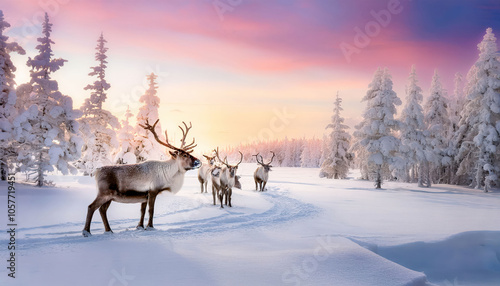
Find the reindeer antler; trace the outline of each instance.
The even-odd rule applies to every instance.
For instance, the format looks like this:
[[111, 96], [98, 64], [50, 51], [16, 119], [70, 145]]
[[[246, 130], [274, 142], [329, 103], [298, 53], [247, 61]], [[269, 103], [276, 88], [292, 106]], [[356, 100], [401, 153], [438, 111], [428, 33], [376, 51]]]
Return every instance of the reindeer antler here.
[[269, 166], [272, 162], [275, 156], [275, 153], [272, 151], [270, 151], [273, 155], [271, 159], [267, 164], [263, 162], [263, 156], [260, 155], [260, 163], [259, 160], [259, 155], [260, 153], [255, 154], [257, 155], [252, 155], [255, 156], [258, 164], [265, 166]]
[[243, 155], [241, 151], [237, 151], [239, 152], [241, 156], [240, 160], [236, 165], [236, 166], [240, 166], [239, 165], [243, 160]]
[[[216, 152], [216, 157], [217, 157], [219, 161], [228, 167], [230, 167], [230, 166], [227, 160], [227, 155], [224, 160], [224, 161], [220, 159], [218, 151], [218, 146], [216, 150], [214, 149], [215, 154]], [[241, 156], [240, 161], [233, 167], [236, 167], [242, 162], [243, 158], [243, 153], [242, 155], [241, 151], [237, 151], [239, 152]]]
[[270, 151], [273, 155], [269, 163], [266, 164], [269, 165], [272, 163], [272, 162], [275, 156], [275, 153], [272, 151]]
[[[217, 146], [217, 148], [213, 150], [215, 152], [216, 156], [219, 161], [220, 162], [225, 165], [228, 166], [224, 161], [220, 159], [218, 149], [219, 149]], [[227, 160], [227, 156], [225, 159]]]
[[187, 135], [189, 131], [192, 127], [192, 125], [190, 122], [190, 127], [187, 126], [185, 122], [183, 122], [183, 123], [186, 128], [186, 130], [185, 130], [180, 126], [178, 127], [182, 130], [183, 136], [183, 137], [181, 141], [181, 146], [180, 148], [176, 147], [169, 143], [167, 131], [165, 129], [165, 136], [166, 140], [165, 142], [161, 141], [155, 130], [156, 125], [159, 121], [159, 119], [158, 118], [152, 126], [151, 126], [148, 121], [149, 120], [146, 120], [145, 125], [140, 124], [138, 125], [145, 129], [150, 131], [154, 136], [155, 140], [162, 145], [174, 150], [181, 151], [189, 153], [193, 152], [193, 149], [197, 146], [195, 143], [195, 138], [193, 138], [193, 142], [185, 147], [185, 140]]
[[181, 140], [181, 147], [179, 147], [186, 150], [190, 150], [197, 146], [197, 144], [195, 144], [195, 140], [193, 137], [193, 142], [186, 146], [185, 143], [186, 137], [189, 131], [192, 127], [192, 123], [190, 121], [190, 126], [188, 127], [186, 123], [184, 121], [182, 122], [185, 128], [185, 131], [180, 125], [179, 128], [181, 129], [183, 136], [183, 137]]
[[261, 165], [264, 165], [263, 161], [263, 157], [261, 156], [260, 155], [261, 159], [260, 163], [259, 161], [259, 153], [255, 154], [257, 155], [251, 155], [253, 156], [257, 157], [256, 158], [257, 163]]
[[203, 154], [203, 158], [204, 157], [208, 160], [210, 160], [214, 158], [213, 156], [210, 156]]

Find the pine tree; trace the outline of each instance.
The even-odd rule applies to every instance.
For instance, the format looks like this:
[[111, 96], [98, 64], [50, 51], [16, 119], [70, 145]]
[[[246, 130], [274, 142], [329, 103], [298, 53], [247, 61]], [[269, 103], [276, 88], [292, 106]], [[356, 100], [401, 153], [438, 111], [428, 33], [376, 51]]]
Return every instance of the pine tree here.
[[[330, 143], [326, 134], [323, 134], [323, 137], [321, 147], [321, 156], [319, 161], [319, 165], [322, 166], [326, 159], [330, 156], [329, 149], [329, 145]], [[325, 175], [322, 176], [320, 171], [320, 177], [325, 177]]]
[[487, 192], [495, 186], [500, 186], [499, 176], [500, 172], [500, 150], [499, 146], [500, 142], [500, 63], [497, 53], [498, 49], [495, 37], [491, 28], [488, 28], [482, 42], [478, 44], [479, 58], [471, 69], [468, 75], [469, 80], [466, 103], [463, 111], [459, 135], [460, 150], [456, 158], [460, 165], [457, 174], [462, 175], [469, 175], [472, 186], [478, 189], [482, 188]]
[[355, 127], [354, 137], [358, 140], [353, 145], [353, 149], [362, 154], [366, 151], [367, 160], [366, 164], [368, 165], [371, 177], [375, 179], [375, 185], [377, 189], [381, 188], [383, 178], [389, 178], [392, 176], [391, 172], [395, 170], [404, 168], [402, 160], [398, 156], [398, 151], [400, 147], [400, 140], [395, 136], [395, 132], [399, 130], [400, 126], [400, 122], [394, 118], [396, 112], [396, 105], [400, 105], [401, 101], [393, 90], [391, 77], [387, 69], [383, 70], [379, 68], [375, 73], [372, 83], [370, 83], [368, 92], [362, 100], [367, 102], [367, 106], [363, 114], [363, 121]]
[[[288, 140], [290, 139], [285, 138], [283, 154], [282, 166], [287, 167], [301, 167], [301, 162], [302, 154], [304, 150], [304, 141], [306, 140], [300, 139], [294, 139]], [[306, 152], [308, 152], [307, 149]]]
[[463, 78], [462, 74], [457, 72], [455, 75], [454, 85], [455, 83], [453, 97], [449, 101], [449, 107], [450, 129], [449, 134], [453, 134], [458, 131], [461, 111], [463, 110], [465, 104], [465, 100], [463, 82]]
[[457, 179], [456, 172], [457, 174], [458, 165], [454, 159], [457, 156], [459, 147], [457, 141], [457, 137], [459, 133], [461, 117], [461, 113], [464, 108], [465, 102], [463, 82], [463, 77], [458, 71], [455, 75], [455, 81], [453, 97], [449, 99], [448, 112], [450, 120], [448, 136], [447, 138], [448, 144], [447, 152], [446, 153], [449, 158], [449, 166], [446, 167], [446, 178], [445, 182], [449, 184], [456, 183]]
[[134, 128], [130, 125], [129, 120], [133, 115], [128, 107], [125, 116], [125, 120], [122, 120], [121, 125], [122, 127], [119, 133], [118, 137], [120, 146], [119, 151], [116, 156], [114, 161], [118, 164], [133, 164], [137, 162], [137, 159], [134, 152], [136, 147], [135, 144]]
[[406, 103], [403, 109], [401, 119], [402, 125], [400, 139], [401, 137], [401, 152], [406, 161], [406, 166], [404, 174], [405, 180], [403, 181], [409, 182], [418, 181], [419, 186], [430, 186], [429, 170], [429, 166], [426, 154], [426, 139], [427, 131], [425, 130], [423, 109], [421, 105], [423, 99], [422, 90], [418, 84], [415, 67], [413, 65], [411, 71], [406, 90]]
[[436, 70], [432, 79], [430, 91], [430, 95], [425, 105], [425, 123], [429, 132], [428, 141], [428, 149], [431, 154], [429, 158], [431, 161], [431, 178], [434, 183], [441, 183], [444, 175], [444, 167], [450, 165], [451, 158], [448, 157], [447, 152], [447, 141], [450, 123], [447, 109], [448, 105], [446, 97], [446, 92], [443, 88], [437, 70]]
[[300, 167], [305, 168], [316, 168], [320, 166], [319, 163], [321, 156], [321, 141], [317, 139], [313, 138], [314, 139], [307, 140], [303, 140], [303, 150], [300, 157]]
[[[158, 110], [160, 102], [160, 98], [156, 95], [158, 86], [156, 84], [156, 80], [157, 76], [153, 73], [152, 73], [146, 77], [149, 82], [149, 86], [144, 95], [139, 98], [143, 105], [139, 110], [137, 117], [137, 122], [138, 126], [135, 133], [137, 139], [136, 155], [139, 162], [145, 161], [151, 159], [164, 159], [165, 154], [161, 151], [163, 147], [155, 140], [151, 132], [147, 131], [138, 125], [145, 125], [146, 120], [152, 125], [159, 117]], [[161, 135], [161, 126], [159, 122], [156, 126], [156, 133]]]
[[[458, 165], [458, 166], [454, 183], [459, 184], [466, 184], [473, 187], [476, 186], [475, 181], [475, 177], [473, 174], [473, 170], [477, 161], [477, 153], [473, 147], [474, 130], [478, 123], [479, 116], [478, 118], [479, 103], [477, 99], [470, 101], [466, 95], [464, 107], [460, 114], [460, 119], [457, 132], [453, 135], [453, 143], [456, 148], [457, 153], [454, 159], [454, 163]], [[465, 90], [465, 94], [469, 94], [472, 90], [477, 71], [476, 67], [472, 66], [467, 75], [467, 82]]]
[[325, 160], [321, 166], [320, 177], [324, 177], [338, 179], [344, 179], [348, 176], [349, 167], [352, 156], [349, 152], [351, 136], [345, 131], [349, 128], [344, 123], [344, 119], [340, 114], [343, 109], [341, 106], [342, 100], [337, 92], [335, 103], [334, 101], [334, 113], [331, 119], [331, 123], [327, 125], [326, 129], [332, 129], [326, 140]]
[[71, 97], [62, 94], [58, 89], [57, 81], [51, 79], [51, 74], [60, 69], [66, 60], [53, 58], [51, 44], [55, 44], [50, 37], [52, 26], [46, 13], [42, 26], [43, 37], [37, 39], [39, 43], [35, 48], [40, 52], [36, 57], [28, 59], [27, 65], [31, 67], [30, 74], [31, 78], [30, 82], [32, 93], [27, 103], [29, 107], [14, 120], [16, 139], [20, 142], [17, 159], [20, 164], [21, 171], [26, 171], [30, 175], [35, 175], [35, 180], [38, 186], [44, 186], [44, 173], [56, 169], [65, 174], [69, 172], [76, 174], [76, 169], [69, 163], [79, 158], [82, 145], [82, 141], [78, 135], [78, 124], [76, 120], [80, 114], [73, 109], [73, 102]]
[[91, 71], [88, 75], [98, 77], [93, 83], [88, 85], [83, 89], [91, 91], [90, 97], [86, 99], [81, 109], [83, 116], [79, 121], [80, 125], [80, 130], [83, 136], [84, 142], [82, 150], [82, 157], [78, 163], [79, 169], [83, 170], [85, 175], [89, 175], [93, 173], [95, 169], [104, 165], [109, 165], [113, 163], [112, 158], [113, 151], [118, 145], [115, 129], [120, 128], [118, 120], [112, 113], [102, 108], [107, 98], [107, 90], [111, 87], [105, 78], [105, 71], [107, 67], [107, 57], [106, 53], [108, 49], [105, 45], [107, 41], [104, 39], [103, 34], [101, 34], [96, 48], [95, 59], [98, 63], [96, 67], [91, 67]]
[[300, 167], [305, 168], [310, 168], [315, 167], [314, 164], [313, 152], [314, 148], [309, 142], [304, 142], [303, 149], [303, 150], [300, 156]]
[[10, 52], [16, 52], [24, 56], [25, 52], [16, 42], [8, 42], [9, 37], [3, 34], [5, 30], [11, 25], [4, 20], [3, 10], [0, 10], [0, 180], [6, 180], [7, 178], [8, 168], [11, 163], [11, 159], [16, 155], [13, 137], [13, 121], [19, 112], [15, 106], [17, 97], [15, 88], [14, 73], [16, 69], [10, 58]]

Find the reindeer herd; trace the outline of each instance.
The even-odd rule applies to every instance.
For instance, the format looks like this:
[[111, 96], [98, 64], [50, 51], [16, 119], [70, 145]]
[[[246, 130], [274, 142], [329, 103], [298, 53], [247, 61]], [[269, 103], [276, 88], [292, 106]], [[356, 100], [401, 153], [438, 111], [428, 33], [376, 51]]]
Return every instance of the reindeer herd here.
[[[192, 127], [183, 122], [184, 127], [179, 126], [183, 135], [180, 148], [169, 143], [167, 131], [165, 131], [165, 141], [162, 141], [154, 129], [159, 121], [158, 119], [152, 126], [146, 121], [145, 125], [139, 125], [143, 128], [151, 132], [157, 142], [171, 150], [169, 151], [171, 158], [166, 161], [148, 161], [137, 164], [106, 166], [96, 169], [95, 175], [98, 191], [95, 199], [88, 207], [86, 222], [82, 234], [86, 237], [91, 236], [90, 227], [94, 212], [98, 209], [104, 225], [105, 232], [112, 232], [107, 217], [107, 210], [113, 201], [123, 203], [141, 203], [141, 214], [137, 229], [144, 229], [144, 220], [146, 208], [148, 208], [149, 219], [146, 229], [154, 229], [153, 222], [155, 201], [158, 194], [164, 191], [168, 191], [174, 194], [180, 191], [184, 181], [186, 171], [199, 168], [198, 179], [201, 185], [201, 193], [207, 193], [208, 182], [211, 181], [212, 187], [213, 205], [216, 205], [217, 198], [222, 209], [224, 205], [231, 207], [232, 188], [242, 189], [237, 174], [238, 166], [243, 160], [243, 154], [239, 152], [241, 157], [238, 163], [231, 165], [225, 156], [224, 160], [220, 160], [218, 148], [214, 150], [212, 156], [202, 155], [207, 159], [207, 163], [202, 164], [200, 160], [191, 155], [196, 146], [194, 137], [190, 144], [186, 144], [186, 138], [189, 131]], [[267, 183], [275, 154], [271, 151], [272, 157], [267, 164], [263, 162], [263, 158], [259, 153], [254, 155], [259, 166], [254, 173], [254, 179], [257, 191], [264, 191]]]

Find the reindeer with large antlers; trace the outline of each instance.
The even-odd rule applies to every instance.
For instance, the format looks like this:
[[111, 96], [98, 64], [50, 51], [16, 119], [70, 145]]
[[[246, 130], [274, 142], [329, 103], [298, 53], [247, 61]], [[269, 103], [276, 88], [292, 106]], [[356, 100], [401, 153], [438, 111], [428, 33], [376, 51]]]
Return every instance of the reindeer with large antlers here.
[[148, 161], [138, 164], [107, 166], [97, 169], [95, 176], [98, 188], [98, 193], [96, 198], [88, 207], [88, 211], [85, 226], [82, 234], [85, 236], [91, 236], [90, 229], [93, 214], [98, 208], [100, 213], [106, 232], [112, 232], [107, 218], [107, 211], [112, 201], [123, 203], [141, 203], [141, 216], [137, 228], [144, 228], [144, 219], [146, 208], [149, 204], [149, 220], [147, 225], [147, 229], [154, 229], [153, 225], [154, 207], [157, 195], [163, 191], [168, 191], [175, 194], [181, 189], [186, 171], [200, 167], [201, 162], [190, 154], [196, 146], [194, 138], [192, 143], [186, 145], [186, 136], [193, 125], [188, 126], [183, 121], [184, 127], [178, 126], [182, 131], [183, 136], [181, 140], [181, 146], [178, 148], [169, 143], [167, 132], [165, 131], [166, 142], [161, 141], [155, 129], [159, 119], [152, 126], [146, 121], [145, 125], [139, 125], [153, 134], [155, 139], [162, 145], [172, 150], [170, 151], [171, 159], [166, 161]]
[[269, 177], [269, 171], [271, 171], [272, 164], [271, 166], [271, 164], [275, 156], [275, 154], [272, 150], [271, 153], [273, 154], [271, 159], [267, 164], [263, 162], [263, 158], [264, 157], [260, 156], [260, 162], [259, 159], [259, 153], [256, 155], [252, 155], [256, 157], [257, 162], [260, 166], [258, 167], [254, 173], [254, 178], [257, 192], [258, 191], [264, 191]]
[[220, 174], [220, 185], [221, 191], [219, 197], [221, 204], [221, 208], [223, 208], [223, 203], [222, 201], [225, 195], [225, 204], [232, 208], [231, 202], [232, 192], [233, 187], [241, 189], [241, 185], [239, 181], [239, 176], [236, 175], [237, 170], [239, 165], [243, 159], [243, 153], [239, 152], [241, 156], [240, 161], [235, 165], [230, 165], [227, 160], [227, 157], [225, 157], [224, 161], [220, 159], [219, 155], [218, 150], [214, 150], [219, 161], [224, 165], [221, 169]]

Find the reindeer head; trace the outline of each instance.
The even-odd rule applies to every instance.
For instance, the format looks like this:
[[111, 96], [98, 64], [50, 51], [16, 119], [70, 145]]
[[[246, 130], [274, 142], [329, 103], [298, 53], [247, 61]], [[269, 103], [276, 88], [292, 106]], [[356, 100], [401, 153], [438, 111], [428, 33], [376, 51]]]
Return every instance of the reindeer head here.
[[[263, 162], [263, 158], [260, 154], [252, 155], [256, 157], [256, 159], [257, 163], [262, 166], [265, 170], [267, 172], [271, 171], [272, 164], [271, 166], [271, 164], [275, 156], [275, 153], [272, 151], [270, 151], [273, 155], [271, 159], [267, 164]], [[259, 156], [260, 158], [260, 163], [259, 160]]]
[[227, 157], [225, 157], [224, 161], [220, 159], [218, 152], [218, 148], [215, 150], [216, 156], [219, 161], [220, 162], [228, 168], [229, 172], [231, 178], [235, 177], [239, 164], [242, 162], [243, 158], [243, 154], [239, 151], [239, 152], [241, 156], [240, 161], [235, 165], [230, 165], [227, 160]]
[[203, 155], [207, 160], [210, 166], [214, 166], [215, 162], [215, 158], [216, 158], [215, 156], [211, 156]]
[[192, 127], [192, 123], [188, 128], [187, 123], [183, 122], [185, 129], [180, 126], [179, 127], [184, 135], [181, 140], [181, 144], [180, 148], [174, 146], [169, 143], [167, 131], [165, 131], [165, 135], [166, 141], [164, 142], [160, 140], [155, 130], [156, 125], [159, 121], [159, 119], [151, 126], [146, 119], [145, 125], [139, 125], [143, 128], [150, 131], [154, 136], [157, 142], [164, 146], [173, 150], [169, 152], [173, 160], [177, 161], [178, 164], [185, 170], [189, 170], [199, 168], [201, 164], [200, 160], [191, 155], [191, 154], [196, 146], [194, 137], [192, 143], [186, 145], [185, 142], [187, 134]]

